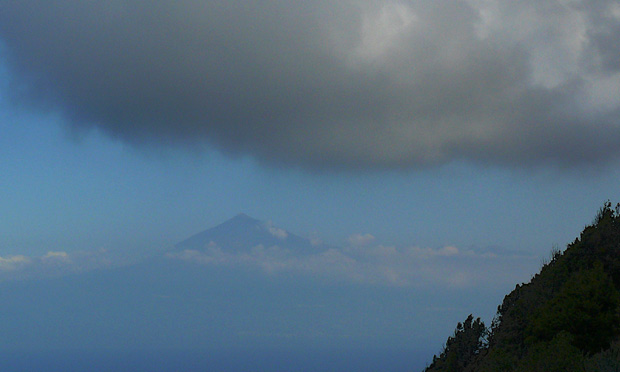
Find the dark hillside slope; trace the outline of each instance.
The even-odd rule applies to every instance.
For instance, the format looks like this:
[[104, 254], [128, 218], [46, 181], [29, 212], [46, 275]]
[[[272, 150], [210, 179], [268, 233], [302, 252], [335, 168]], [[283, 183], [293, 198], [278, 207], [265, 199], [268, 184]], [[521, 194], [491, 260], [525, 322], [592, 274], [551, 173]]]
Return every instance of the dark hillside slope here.
[[481, 321], [470, 316], [463, 324], [459, 324], [453, 336], [449, 337], [440, 355], [433, 358], [433, 363], [424, 371], [469, 371], [473, 372], [492, 371], [620, 371], [620, 264], [620, 205], [613, 208], [607, 202], [597, 215], [592, 225], [586, 227], [578, 239], [569, 245], [564, 252], [553, 251], [549, 260], [529, 283], [518, 286], [505, 297], [490, 328], [485, 328]]

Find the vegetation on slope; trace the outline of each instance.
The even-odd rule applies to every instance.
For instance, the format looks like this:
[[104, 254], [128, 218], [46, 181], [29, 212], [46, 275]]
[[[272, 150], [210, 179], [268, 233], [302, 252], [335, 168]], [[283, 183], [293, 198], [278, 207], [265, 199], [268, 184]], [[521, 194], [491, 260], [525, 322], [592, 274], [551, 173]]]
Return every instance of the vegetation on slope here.
[[586, 227], [578, 239], [568, 245], [565, 251], [554, 250], [549, 260], [528, 284], [519, 285], [505, 297], [491, 326], [487, 329], [481, 320], [470, 315], [464, 323], [459, 323], [453, 335], [449, 337], [442, 351], [424, 371], [473, 372], [502, 371], [510, 372], [561, 371], [587, 372], [592, 371], [620, 371], [620, 274], [620, 204], [613, 208], [608, 201], [599, 211], [592, 225]]

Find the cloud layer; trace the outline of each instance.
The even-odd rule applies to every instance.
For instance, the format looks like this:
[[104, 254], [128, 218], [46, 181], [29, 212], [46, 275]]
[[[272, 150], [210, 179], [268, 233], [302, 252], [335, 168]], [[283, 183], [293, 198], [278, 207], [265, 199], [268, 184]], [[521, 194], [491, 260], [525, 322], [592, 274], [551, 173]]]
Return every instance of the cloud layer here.
[[114, 258], [106, 250], [99, 250], [97, 251], [78, 251], [69, 253], [62, 251], [49, 251], [45, 255], [39, 256], [10, 255], [4, 257], [0, 256], [0, 281], [39, 278], [54, 277], [114, 267], [125, 263]]
[[244, 252], [229, 252], [216, 246], [211, 246], [204, 251], [188, 250], [169, 253], [167, 258], [213, 267], [221, 267], [258, 269], [267, 275], [302, 275], [325, 281], [349, 282], [371, 285], [404, 287], [471, 288], [482, 285], [488, 285], [489, 278], [496, 278], [492, 286], [504, 285], [527, 280], [522, 274], [535, 271], [538, 261], [537, 257], [509, 254], [499, 255], [492, 253], [484, 253], [471, 250], [462, 251], [452, 245], [438, 249], [414, 247], [400, 248], [380, 245], [366, 246], [355, 245], [344, 248], [331, 248], [319, 253], [311, 254], [297, 254], [292, 251], [275, 246], [267, 248], [261, 245]]
[[186, 0], [126, 1], [24, 0], [0, 4], [0, 32], [5, 60], [12, 72], [11, 94], [14, 98], [63, 115], [75, 128], [95, 127], [116, 138], [135, 144], [151, 143], [178, 146], [212, 146], [228, 153], [249, 154], [267, 162], [312, 168], [349, 168], [362, 169], [427, 166], [457, 159], [513, 165], [552, 163], [563, 165], [604, 162], [620, 154], [620, 46], [620, 7], [614, 0], [570, 1], [449, 0], [445, 1], [374, 0], [268, 1], [245, 0], [234, 2]]

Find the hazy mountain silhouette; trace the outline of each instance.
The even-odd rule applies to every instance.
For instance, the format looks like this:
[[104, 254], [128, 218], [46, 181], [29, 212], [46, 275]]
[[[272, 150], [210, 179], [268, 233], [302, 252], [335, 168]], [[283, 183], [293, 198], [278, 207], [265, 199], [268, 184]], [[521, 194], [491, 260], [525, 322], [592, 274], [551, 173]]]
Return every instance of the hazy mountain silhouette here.
[[245, 251], [257, 246], [270, 247], [276, 246], [300, 252], [315, 252], [319, 247], [312, 244], [311, 240], [306, 238], [301, 237], [273, 225], [269, 222], [261, 221], [242, 213], [214, 227], [198, 233], [179, 243], [174, 247], [178, 250], [196, 250], [201, 251], [211, 247], [216, 246], [229, 252], [234, 252]]
[[[305, 352], [309, 350], [370, 351], [367, 355], [400, 352], [415, 343], [404, 362], [420, 365], [433, 350], [432, 343], [418, 341], [430, 336], [423, 330], [427, 323], [437, 323], [444, 313], [436, 313], [434, 309], [454, 306], [452, 299], [465, 289], [455, 289], [452, 297], [434, 288], [369, 285], [340, 280], [311, 271], [300, 274], [294, 271], [268, 272], [252, 265], [220, 265], [180, 259], [184, 252], [167, 252], [134, 263], [51, 277], [30, 277], [24, 280], [0, 281], [2, 312], [0, 319], [0, 349], [7, 353], [43, 350], [109, 350], [123, 352], [130, 350], [198, 350], [204, 353], [233, 350], [245, 350], [249, 356], [253, 350], [289, 350]], [[306, 254], [319, 256], [329, 245], [319, 245], [265, 222], [241, 214], [221, 224], [190, 237], [176, 246], [179, 251], [187, 249], [206, 250], [212, 242], [232, 256], [252, 256], [243, 254], [257, 245], [276, 246], [291, 250], [292, 261]], [[363, 368], [356, 367], [337, 369], [362, 371], [389, 370], [406, 370], [401, 367], [368, 364]], [[480, 292], [479, 287], [471, 290], [471, 296]], [[309, 371], [335, 368], [308, 368]]]

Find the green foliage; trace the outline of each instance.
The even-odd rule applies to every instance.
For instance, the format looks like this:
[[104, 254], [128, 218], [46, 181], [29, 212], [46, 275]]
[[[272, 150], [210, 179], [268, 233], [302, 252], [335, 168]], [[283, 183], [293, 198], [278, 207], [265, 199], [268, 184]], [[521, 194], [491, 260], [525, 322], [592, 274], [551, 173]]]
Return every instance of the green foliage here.
[[443, 351], [425, 371], [503, 372], [548, 371], [590, 372], [597, 371], [620, 372], [620, 267], [620, 204], [613, 208], [608, 201], [598, 212], [592, 225], [586, 227], [578, 238], [562, 252], [554, 247], [549, 259], [543, 262], [540, 273], [535, 275], [529, 283], [517, 286], [502, 302], [490, 330], [473, 330], [473, 315], [466, 322], [458, 325], [454, 335], [449, 338]]
[[439, 371], [454, 372], [461, 371], [471, 363], [474, 358], [482, 349], [485, 345], [487, 330], [480, 318], [474, 320], [472, 315], [470, 314], [464, 323], [458, 323], [453, 335], [447, 339], [443, 352], [438, 357], [434, 355], [433, 362], [426, 370], [427, 372], [434, 371]]
[[526, 355], [523, 357], [514, 372], [585, 372], [584, 365], [584, 357], [579, 350], [574, 345], [573, 337], [569, 332], [558, 332], [550, 341], [538, 343], [529, 349]]
[[549, 341], [562, 331], [568, 332], [574, 337], [573, 344], [582, 351], [592, 354], [608, 347], [613, 338], [619, 334], [620, 318], [618, 311], [620, 304], [620, 297], [612, 281], [603, 269], [602, 264], [596, 264], [592, 269], [578, 272], [573, 275], [554, 299], [550, 301], [537, 312], [528, 329], [528, 341], [532, 343], [540, 340]]
[[616, 340], [609, 348], [593, 356], [585, 361], [584, 365], [586, 372], [620, 372], [620, 340]]

